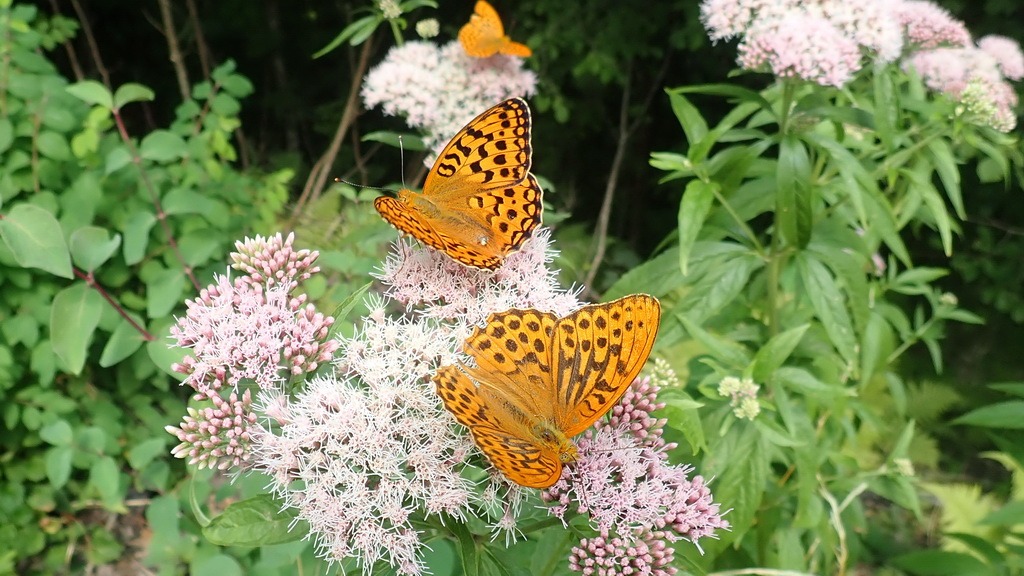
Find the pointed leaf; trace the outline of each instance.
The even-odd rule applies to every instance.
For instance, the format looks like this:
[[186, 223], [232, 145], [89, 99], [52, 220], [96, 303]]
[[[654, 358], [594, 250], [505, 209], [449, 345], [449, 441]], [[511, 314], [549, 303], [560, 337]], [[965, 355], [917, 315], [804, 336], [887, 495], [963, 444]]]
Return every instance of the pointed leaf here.
[[51, 343], [54, 351], [62, 361], [68, 371], [74, 374], [79, 374], [84, 366], [88, 347], [101, 315], [104, 300], [99, 294], [84, 283], [80, 282], [68, 287], [56, 294], [51, 308], [50, 327]]
[[88, 226], [77, 229], [70, 237], [70, 249], [73, 261], [78, 267], [88, 272], [93, 272], [108, 260], [120, 246], [121, 238], [119, 234], [115, 234], [111, 237], [110, 232], [103, 228], [92, 226]]
[[[222, 513], [213, 519], [209, 525], [203, 528], [203, 535], [214, 544], [225, 546], [261, 546], [291, 542], [302, 539], [308, 532], [309, 528], [305, 521], [297, 520], [297, 511], [290, 507], [282, 508], [283, 504], [267, 493], [232, 504]], [[289, 527], [297, 522], [293, 530]]]
[[32, 204], [22, 203], [14, 207], [4, 218], [0, 219], [0, 236], [20, 266], [31, 268], [38, 268], [58, 276], [71, 279], [73, 275], [70, 254], [59, 223], [49, 211]]

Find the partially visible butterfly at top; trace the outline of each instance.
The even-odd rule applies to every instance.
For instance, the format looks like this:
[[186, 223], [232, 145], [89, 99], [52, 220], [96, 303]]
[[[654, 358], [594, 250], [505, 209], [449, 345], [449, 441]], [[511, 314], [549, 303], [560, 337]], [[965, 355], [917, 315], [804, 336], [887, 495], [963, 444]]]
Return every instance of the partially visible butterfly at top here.
[[425, 180], [421, 194], [403, 188], [397, 192], [397, 197], [379, 196], [373, 204], [382, 217], [402, 232], [470, 267], [493, 270], [501, 266], [506, 256], [519, 248], [542, 221], [542, 191], [535, 177], [531, 174], [530, 111], [525, 101], [519, 98], [510, 98], [483, 112], [459, 131], [439, 154]]
[[520, 57], [529, 57], [532, 53], [531, 49], [524, 44], [513, 41], [506, 35], [500, 18], [496, 10], [486, 0], [478, 0], [469, 22], [461, 28], [458, 37], [461, 44], [468, 55], [481, 58], [486, 58], [498, 53]]

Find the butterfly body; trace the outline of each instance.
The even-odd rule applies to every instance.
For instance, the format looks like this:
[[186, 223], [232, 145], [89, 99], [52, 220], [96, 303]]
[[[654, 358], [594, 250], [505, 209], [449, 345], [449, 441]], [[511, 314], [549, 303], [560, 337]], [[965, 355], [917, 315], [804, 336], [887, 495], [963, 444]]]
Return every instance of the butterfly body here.
[[406, 189], [399, 190], [396, 197], [380, 197], [375, 200], [375, 207], [382, 217], [401, 231], [469, 266], [487, 269], [498, 268], [507, 255], [518, 249], [540, 223], [542, 215], [542, 190], [530, 172], [531, 158], [529, 109], [523, 99], [511, 98], [489, 109], [467, 124], [442, 150], [425, 180], [422, 194]]
[[465, 343], [465, 352], [475, 360], [477, 366], [442, 366], [433, 377], [444, 406], [470, 431], [477, 445], [493, 465], [510, 480], [524, 486], [542, 488], [552, 485], [561, 475], [563, 465], [579, 458], [571, 438], [585, 430], [617, 403], [645, 363], [653, 345], [660, 319], [660, 303], [650, 295], [636, 294], [609, 303], [586, 306], [562, 318], [534, 310], [514, 310], [491, 315], [483, 327], [478, 327]]
[[531, 49], [525, 45], [514, 41], [504, 33], [504, 27], [496, 10], [490, 4], [483, 0], [479, 0], [476, 4], [469, 22], [461, 28], [458, 36], [460, 42], [467, 54], [473, 57], [484, 58], [492, 56], [499, 53], [519, 57], [529, 57], [532, 53]]

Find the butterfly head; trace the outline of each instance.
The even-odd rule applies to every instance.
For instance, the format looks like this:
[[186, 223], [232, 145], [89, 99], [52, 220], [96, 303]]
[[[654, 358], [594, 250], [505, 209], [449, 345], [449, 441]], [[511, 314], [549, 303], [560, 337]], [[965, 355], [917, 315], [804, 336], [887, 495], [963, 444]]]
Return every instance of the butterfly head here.
[[540, 421], [534, 425], [533, 432], [538, 443], [542, 446], [556, 453], [559, 459], [563, 463], [575, 462], [578, 458], [578, 450], [575, 444], [556, 426], [552, 423], [547, 421]]

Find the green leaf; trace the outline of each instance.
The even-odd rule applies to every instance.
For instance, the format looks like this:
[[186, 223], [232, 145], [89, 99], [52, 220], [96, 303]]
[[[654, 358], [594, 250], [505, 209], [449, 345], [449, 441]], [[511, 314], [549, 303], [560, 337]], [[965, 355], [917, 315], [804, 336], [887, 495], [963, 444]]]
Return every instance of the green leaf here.
[[[103, 367], [109, 367], [117, 364], [138, 350], [146, 340], [144, 336], [126, 320], [122, 318], [108, 340], [102, 352], [99, 363]], [[144, 328], [144, 324], [136, 314], [130, 314], [133, 320]]]
[[927, 163], [920, 163], [915, 169], [902, 172], [907, 176], [909, 181], [908, 194], [914, 194], [924, 202], [932, 216], [935, 226], [938, 230], [942, 242], [944, 253], [948, 256], [952, 254], [952, 233], [953, 223], [943, 199], [931, 181]]
[[674, 315], [683, 325], [692, 338], [704, 346], [709, 354], [718, 360], [733, 368], [746, 367], [750, 361], [750, 353], [746, 348], [730, 339], [720, 337], [705, 330], [697, 323], [688, 318], [685, 314], [678, 313]]
[[[10, 148], [14, 140], [14, 132], [13, 125], [9, 119], [3, 116], [0, 120], [0, 155], [6, 153]], [[0, 195], [1, 200], [3, 195]]]
[[683, 433], [693, 453], [699, 453], [707, 448], [707, 442], [700, 416], [699, 410], [704, 404], [693, 399], [686, 393], [680, 389], [675, 388], [663, 389], [657, 400], [664, 403], [665, 407], [660, 411], [667, 421], [666, 425], [673, 429]]
[[818, 319], [828, 335], [833, 345], [846, 362], [851, 365], [855, 364], [857, 345], [856, 336], [846, 307], [845, 298], [825, 265], [808, 253], [801, 253], [795, 258], [807, 296], [810, 300]]
[[190, 353], [188, 349], [178, 347], [173, 345], [174, 341], [170, 336], [171, 319], [165, 319], [166, 326], [152, 328], [154, 339], [146, 343], [146, 349], [151, 361], [162, 371], [168, 375], [180, 381], [184, 375], [171, 370], [171, 366], [182, 361], [184, 357]]
[[606, 299], [614, 299], [633, 293], [642, 292], [657, 296], [661, 296], [681, 285], [684, 279], [678, 265], [679, 258], [677, 248], [673, 247], [630, 270], [624, 273], [603, 295]]
[[810, 185], [811, 170], [809, 156], [803, 143], [795, 135], [789, 134], [782, 137], [776, 176], [777, 183], [776, 200], [776, 223], [779, 232], [788, 245], [804, 248], [809, 241], [812, 224], [812, 215]]
[[236, 559], [227, 554], [221, 553], [206, 556], [196, 557], [189, 567], [188, 573], [192, 576], [242, 576], [248, 573], [239, 563]]
[[122, 230], [124, 235], [123, 256], [126, 264], [132, 265], [141, 261], [145, 256], [148, 245], [150, 231], [156, 222], [156, 218], [151, 212], [140, 210], [129, 216]]
[[372, 286], [373, 282], [371, 281], [358, 288], [348, 295], [334, 310], [331, 315], [335, 320], [331, 331], [332, 335], [340, 325], [340, 320], [346, 319], [351, 310], [357, 305]]
[[47, 479], [54, 488], [59, 489], [63, 487], [69, 480], [72, 468], [73, 449], [69, 446], [57, 446], [46, 451], [45, 460], [45, 467]]
[[118, 110], [128, 103], [140, 101], [152, 101], [156, 98], [154, 91], [142, 85], [135, 83], [129, 83], [119, 87], [113, 97], [113, 107]]
[[332, 51], [344, 42], [349, 41], [351, 45], [355, 46], [370, 35], [373, 31], [383, 20], [381, 14], [374, 14], [355, 21], [346, 27], [333, 39], [323, 48], [313, 54], [314, 59], [318, 58]]
[[288, 528], [297, 518], [296, 509], [289, 507], [282, 508], [282, 503], [266, 493], [258, 496], [232, 504], [222, 513], [213, 519], [209, 525], [203, 528], [203, 535], [214, 544], [225, 546], [262, 546], [296, 541], [304, 537], [310, 529], [304, 521], [298, 521], [294, 529]]
[[481, 572], [481, 556], [475, 540], [464, 523], [453, 520], [448, 527], [455, 536], [457, 550], [465, 576], [480, 576]]
[[71, 446], [73, 439], [73, 431], [71, 425], [65, 420], [57, 420], [39, 429], [39, 434], [41, 440], [55, 446]]
[[744, 252], [743, 253], [729, 254], [716, 260], [699, 280], [690, 287], [687, 293], [676, 306], [676, 310], [685, 310], [687, 317], [696, 322], [703, 322], [734, 301], [746, 287], [752, 273], [764, 266], [764, 260], [753, 254]]
[[692, 146], [700, 141], [707, 135], [708, 129], [708, 125], [699, 111], [680, 91], [669, 90], [668, 95], [672, 109], [680, 124], [683, 129], [687, 142]]
[[0, 236], [19, 265], [28, 268], [38, 268], [60, 277], [71, 279], [73, 275], [70, 255], [60, 225], [50, 212], [34, 204], [22, 203], [13, 207], [7, 215], [0, 220]]
[[678, 212], [679, 260], [680, 269], [683, 275], [687, 275], [688, 258], [693, 245], [710, 210], [718, 187], [716, 183], [707, 183], [700, 180], [692, 180], [687, 186], [682, 198]]
[[396, 148], [400, 148], [409, 151], [421, 151], [426, 150], [426, 144], [422, 137], [413, 133], [399, 133], [391, 131], [375, 131], [365, 135], [360, 139], [363, 141], [379, 142]]
[[165, 436], [156, 437], [145, 440], [134, 445], [126, 452], [126, 459], [130, 466], [135, 470], [141, 470], [158, 458], [162, 458], [166, 451], [168, 442], [170, 435]]
[[934, 138], [927, 140], [926, 148], [931, 155], [931, 160], [946, 192], [947, 197], [953, 206], [958, 217], [962, 220], [967, 219], [965, 211], [960, 184], [960, 173], [951, 148], [949, 142], [943, 139]]
[[183, 158], [188, 155], [188, 147], [184, 139], [180, 136], [167, 130], [154, 130], [143, 139], [140, 148], [140, 156], [145, 159], [157, 162], [169, 162]]
[[755, 382], [768, 382], [776, 370], [782, 365], [802, 339], [810, 324], [804, 324], [776, 335], [769, 340], [756, 354], [753, 361], [752, 377]]
[[62, 134], [48, 130], [41, 132], [36, 140], [36, 145], [42, 156], [59, 161], [65, 161], [72, 158], [72, 152], [67, 140]]
[[93, 272], [108, 260], [118, 248], [121, 242], [120, 234], [115, 234], [111, 237], [110, 232], [103, 228], [92, 226], [87, 226], [74, 231], [70, 238], [70, 251], [74, 264], [87, 272]]
[[113, 97], [109, 90], [102, 84], [93, 80], [87, 80], [67, 86], [66, 91], [74, 96], [87, 103], [101, 106], [107, 109], [113, 109]]
[[107, 507], [116, 509], [121, 507], [120, 486], [120, 471], [118, 465], [111, 456], [101, 456], [94, 461], [90, 469], [89, 482], [97, 491], [100, 495], [101, 500]]
[[132, 163], [133, 159], [129, 150], [123, 146], [118, 146], [113, 148], [106, 154], [104, 170], [106, 174], [110, 174]]
[[988, 525], [1004, 526], [1008, 528], [1024, 524], [1024, 501], [1013, 501], [1006, 504], [1001, 508], [987, 515], [979, 524]]
[[998, 576], [999, 572], [993, 568], [987, 566], [979, 559], [967, 553], [942, 551], [938, 550], [921, 550], [895, 557], [890, 561], [894, 567], [902, 569], [915, 576]]
[[983, 406], [953, 420], [953, 424], [962, 424], [988, 428], [1011, 429], [1024, 429], [1024, 401], [1018, 400], [1014, 400]]
[[97, 292], [84, 283], [79, 282], [59, 291], [54, 298], [51, 309], [50, 324], [51, 343], [54, 351], [70, 373], [80, 374], [85, 362], [89, 343], [100, 319], [104, 300]]
[[151, 319], [165, 316], [181, 302], [186, 282], [183, 271], [176, 269], [165, 269], [156, 273], [148, 280], [146, 293], [147, 301], [147, 314]]
[[754, 526], [754, 520], [764, 496], [768, 478], [771, 450], [754, 425], [739, 425], [732, 428], [725, 436], [718, 439], [709, 449], [702, 468], [702, 475], [715, 478], [714, 493], [715, 499], [731, 509], [728, 518], [734, 531], [720, 533], [722, 540], [728, 542], [740, 541], [747, 530]]

